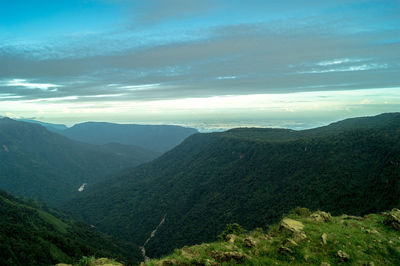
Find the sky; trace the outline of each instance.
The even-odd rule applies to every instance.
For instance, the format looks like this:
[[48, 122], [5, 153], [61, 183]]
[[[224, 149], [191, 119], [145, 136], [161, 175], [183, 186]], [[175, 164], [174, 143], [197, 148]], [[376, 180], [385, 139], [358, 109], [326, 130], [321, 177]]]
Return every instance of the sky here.
[[196, 127], [204, 131], [243, 126], [306, 128], [325, 124], [345, 118], [400, 111], [400, 0], [311, 0], [307, 1], [291, 0], [274, 1], [258, 0], [13, 0], [0, 2], [0, 115], [16, 118], [28, 118], [70, 125], [85, 121], [106, 121], [124, 123], [179, 124]]

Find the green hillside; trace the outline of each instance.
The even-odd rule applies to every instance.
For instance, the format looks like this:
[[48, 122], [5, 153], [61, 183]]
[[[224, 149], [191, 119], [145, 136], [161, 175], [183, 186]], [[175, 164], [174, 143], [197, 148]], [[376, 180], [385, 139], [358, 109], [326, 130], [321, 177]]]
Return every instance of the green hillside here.
[[333, 265], [400, 265], [400, 224], [400, 210], [395, 210], [382, 214], [371, 214], [361, 217], [344, 215], [333, 217], [328, 213], [322, 212], [311, 213], [306, 209], [298, 208], [281, 220], [279, 224], [271, 226], [267, 234], [260, 228], [250, 232], [240, 232], [240, 227], [231, 225], [221, 235], [221, 241], [191, 246], [187, 246], [181, 249], [176, 249], [173, 254], [158, 260], [148, 261], [145, 265], [235, 265], [239, 264], [246, 265], [320, 265], [324, 266]]
[[15, 198], [6, 192], [0, 191], [0, 265], [52, 265], [62, 262], [73, 263], [78, 261], [84, 256], [105, 256], [127, 262], [136, 262], [140, 255], [137, 246], [118, 241], [99, 232], [94, 228], [74, 221], [59, 212], [36, 203]]
[[36, 124], [16, 121], [3, 117], [0, 121], [0, 188], [17, 195], [38, 199], [49, 204], [54, 205], [77, 193], [79, 187], [86, 182], [88, 188], [95, 183], [103, 180], [108, 176], [129, 167], [133, 167], [156, 158], [158, 154], [142, 148], [117, 144], [111, 144], [98, 146], [77, 142], [46, 130], [43, 126]]
[[297, 206], [303, 206], [314, 210], [323, 209], [337, 215], [344, 213], [355, 215], [373, 213], [400, 206], [400, 113], [393, 113], [374, 117], [345, 120], [326, 127], [303, 131], [276, 129], [235, 129], [223, 133], [197, 134], [188, 138], [179, 146], [152, 162], [141, 166], [89, 189], [78, 198], [65, 204], [64, 208], [106, 232], [137, 244], [142, 245], [165, 216], [165, 221], [154, 236], [146, 245], [147, 254], [152, 258], [171, 252], [174, 248], [211, 241], [221, 232], [226, 224], [237, 222], [248, 230], [277, 222], [284, 213]]

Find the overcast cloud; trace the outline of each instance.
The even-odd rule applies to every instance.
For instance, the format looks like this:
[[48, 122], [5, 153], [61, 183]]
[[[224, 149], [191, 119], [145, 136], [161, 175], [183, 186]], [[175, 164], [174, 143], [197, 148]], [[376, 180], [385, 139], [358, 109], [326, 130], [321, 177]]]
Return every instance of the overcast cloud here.
[[[189, 1], [185, 0], [117, 1], [73, 1], [71, 5], [80, 2], [80, 9], [66, 5], [50, 7], [40, 20], [29, 13], [37, 10], [20, 10], [20, 19], [0, 18], [0, 29], [5, 29], [0, 36], [0, 101], [39, 101], [49, 99], [60, 102], [104, 104], [108, 101], [138, 102], [237, 95], [268, 94], [278, 94], [376, 89], [400, 88], [400, 5], [398, 1], [278, 1], [229, 1], [225, 0]], [[0, 9], [4, 12], [19, 12], [15, 7], [2, 3]], [[58, 29], [50, 25], [59, 12], [59, 16], [54, 22]], [[44, 5], [49, 1], [37, 1]], [[79, 16], [87, 15], [86, 21]]]

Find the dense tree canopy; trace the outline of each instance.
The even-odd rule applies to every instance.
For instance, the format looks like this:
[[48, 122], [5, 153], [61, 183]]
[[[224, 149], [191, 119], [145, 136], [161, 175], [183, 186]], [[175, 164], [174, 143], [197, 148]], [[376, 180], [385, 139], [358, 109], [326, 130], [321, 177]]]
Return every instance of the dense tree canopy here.
[[83, 256], [105, 256], [113, 258], [117, 258], [121, 261], [132, 262], [137, 262], [140, 257], [137, 246], [118, 241], [99, 232], [94, 228], [81, 223], [76, 222], [59, 212], [34, 202], [15, 198], [5, 192], [0, 191], [0, 265], [53, 265], [60, 262], [71, 263], [78, 261]]
[[154, 238], [148, 243], [148, 252], [152, 257], [164, 254], [178, 247], [214, 239], [226, 224], [237, 222], [247, 229], [266, 226], [278, 220], [282, 214], [297, 206], [302, 206], [312, 209], [322, 209], [337, 214], [345, 213], [358, 215], [385, 210], [398, 205], [400, 197], [400, 113], [364, 118], [350, 119], [324, 127], [311, 130], [299, 131], [279, 129], [235, 129], [223, 133], [197, 134], [190, 137], [179, 146], [152, 162], [138, 167], [119, 176], [97, 185], [63, 207], [107, 232], [141, 245], [166, 214], [166, 219]]

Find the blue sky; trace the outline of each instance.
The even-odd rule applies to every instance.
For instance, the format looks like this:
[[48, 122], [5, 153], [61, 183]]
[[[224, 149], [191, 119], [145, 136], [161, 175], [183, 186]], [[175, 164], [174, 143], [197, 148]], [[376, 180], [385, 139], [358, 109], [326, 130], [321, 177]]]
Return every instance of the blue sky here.
[[88, 120], [100, 121], [186, 124], [199, 127], [227, 128], [238, 126], [287, 126], [292, 128], [313, 126], [348, 117], [400, 111], [400, 1], [338, 0], [334, 1], [196, 0], [90, 0], [27, 1], [15, 0], [0, 2], [0, 115], [23, 117], [70, 124]]

